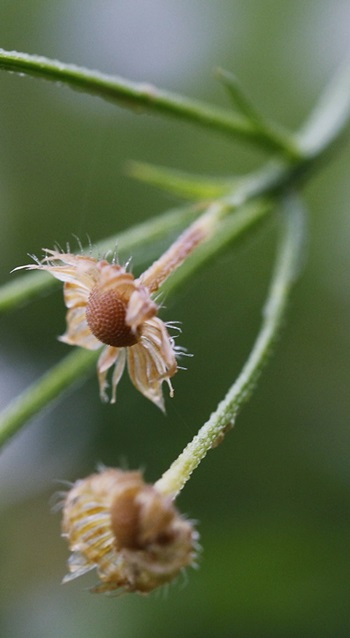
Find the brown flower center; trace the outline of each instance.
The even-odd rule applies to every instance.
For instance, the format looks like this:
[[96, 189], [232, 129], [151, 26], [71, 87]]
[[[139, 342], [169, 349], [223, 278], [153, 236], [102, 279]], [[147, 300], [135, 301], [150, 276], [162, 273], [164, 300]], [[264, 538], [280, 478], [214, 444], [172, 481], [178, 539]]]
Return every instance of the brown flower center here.
[[125, 322], [126, 312], [126, 305], [119, 295], [112, 290], [101, 292], [98, 290], [92, 290], [87, 303], [86, 312], [86, 316], [87, 322], [91, 331], [95, 337], [105, 344], [116, 347], [125, 347], [134, 345], [138, 341], [138, 337]]

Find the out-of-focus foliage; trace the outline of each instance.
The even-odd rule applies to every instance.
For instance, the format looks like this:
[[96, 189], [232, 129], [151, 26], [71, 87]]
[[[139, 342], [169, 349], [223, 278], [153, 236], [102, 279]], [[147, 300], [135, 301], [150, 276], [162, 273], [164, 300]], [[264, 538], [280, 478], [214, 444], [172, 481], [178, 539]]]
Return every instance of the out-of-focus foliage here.
[[[174, 380], [175, 399], [167, 402], [167, 418], [133, 390], [127, 378], [122, 379], [117, 406], [100, 405], [95, 378], [37, 419], [6, 448], [1, 458], [1, 596], [3, 636], [35, 638], [141, 636], [297, 637], [344, 636], [349, 630], [349, 528], [350, 520], [349, 425], [350, 321], [349, 192], [350, 149], [345, 147], [307, 188], [306, 200], [311, 211], [310, 243], [306, 250], [304, 275], [296, 290], [285, 333], [252, 401], [241, 414], [236, 430], [201, 465], [181, 496], [179, 506], [199, 522], [204, 551], [199, 570], [189, 574], [189, 584], [172, 586], [167, 596], [107, 598], [89, 595], [83, 588], [94, 583], [94, 577], [61, 587], [68, 551], [59, 537], [59, 517], [49, 515], [49, 495], [59, 488], [56, 479], [74, 480], [94, 470], [96, 462], [144, 468], [148, 482], [157, 479], [207, 417], [239, 371], [254, 338], [272, 264], [275, 232], [270, 222], [237, 251], [220, 259], [177, 296], [166, 300], [165, 318], [183, 321], [181, 341], [195, 355]], [[232, 70], [264, 113], [286, 125], [297, 127], [330, 77], [350, 53], [348, 34], [350, 7], [346, 0], [272, 0], [174, 1], [44, 2], [29, 0], [24, 4], [3, 2], [0, 30], [0, 46], [44, 55], [161, 86], [225, 105], [229, 100], [211, 72], [217, 65]], [[89, 237], [93, 243], [176, 204], [178, 200], [133, 181], [122, 172], [129, 159], [228, 177], [259, 166], [262, 155], [180, 122], [120, 110], [97, 99], [36, 80], [1, 73], [0, 148], [1, 282], [8, 281], [10, 269], [28, 261], [27, 252], [41, 255], [41, 248]], [[69, 350], [54, 338], [64, 331], [64, 308], [59, 291], [1, 319], [0, 397], [2, 406]]]

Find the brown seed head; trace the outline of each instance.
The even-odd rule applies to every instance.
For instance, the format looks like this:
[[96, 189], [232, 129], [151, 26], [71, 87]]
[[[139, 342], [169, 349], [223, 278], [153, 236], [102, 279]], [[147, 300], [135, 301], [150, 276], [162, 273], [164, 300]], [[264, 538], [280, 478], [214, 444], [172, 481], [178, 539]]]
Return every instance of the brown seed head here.
[[138, 341], [138, 335], [126, 323], [126, 305], [121, 296], [117, 294], [114, 290], [109, 290], [102, 292], [96, 287], [90, 292], [86, 309], [86, 316], [87, 322], [91, 331], [95, 337], [105, 344], [116, 347], [125, 347], [135, 345]]

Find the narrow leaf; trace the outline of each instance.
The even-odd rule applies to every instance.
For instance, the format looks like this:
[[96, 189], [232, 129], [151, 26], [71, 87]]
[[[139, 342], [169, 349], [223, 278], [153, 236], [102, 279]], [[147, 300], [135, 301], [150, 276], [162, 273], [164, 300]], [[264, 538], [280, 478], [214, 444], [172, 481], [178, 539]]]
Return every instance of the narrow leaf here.
[[194, 175], [181, 171], [139, 162], [129, 162], [127, 166], [127, 174], [138, 180], [157, 187], [170, 193], [189, 199], [199, 200], [212, 199], [219, 197], [226, 194], [234, 188], [235, 183], [235, 179], [217, 178], [216, 179], [200, 175]]
[[231, 98], [234, 105], [243, 115], [249, 119], [254, 126], [264, 124], [264, 117], [257, 111], [252, 102], [244, 92], [236, 76], [232, 73], [219, 67], [217, 70], [217, 76], [227, 90]]

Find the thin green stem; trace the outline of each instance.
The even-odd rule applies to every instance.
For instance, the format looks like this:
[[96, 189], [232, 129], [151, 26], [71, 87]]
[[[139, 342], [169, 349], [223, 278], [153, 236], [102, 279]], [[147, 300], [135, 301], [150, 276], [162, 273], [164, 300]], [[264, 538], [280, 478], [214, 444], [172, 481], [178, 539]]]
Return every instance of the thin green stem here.
[[264, 311], [261, 328], [250, 355], [239, 376], [215, 411], [180, 455], [155, 485], [158, 490], [175, 498], [209, 450], [214, 447], [227, 430], [233, 426], [238, 412], [241, 407], [250, 397], [263, 367], [269, 358], [272, 347], [278, 335], [288, 302], [292, 286], [295, 280], [299, 267], [301, 249], [303, 242], [303, 213], [298, 201], [291, 196], [286, 202], [285, 210], [282, 217], [283, 225], [278, 255]]
[[49, 59], [45, 57], [0, 49], [0, 69], [43, 78], [50, 81], [65, 83], [71, 87], [103, 98], [129, 108], [141, 107], [150, 112], [157, 112], [184, 120], [223, 133], [232, 137], [243, 139], [265, 150], [278, 151], [293, 160], [300, 158], [300, 153], [292, 135], [283, 134], [279, 132], [260, 130], [247, 118], [234, 115], [224, 110], [204, 104], [197, 100], [185, 98], [176, 94], [159, 89], [152, 85], [144, 83], [135, 83], [117, 76], [112, 76], [99, 72]]
[[0, 447], [22, 428], [23, 424], [33, 417], [34, 415], [53, 401], [75, 382], [92, 371], [92, 366], [95, 361], [96, 363], [98, 352], [80, 349], [74, 351], [53, 367], [38, 380], [31, 385], [22, 393], [10, 402], [0, 415]]

